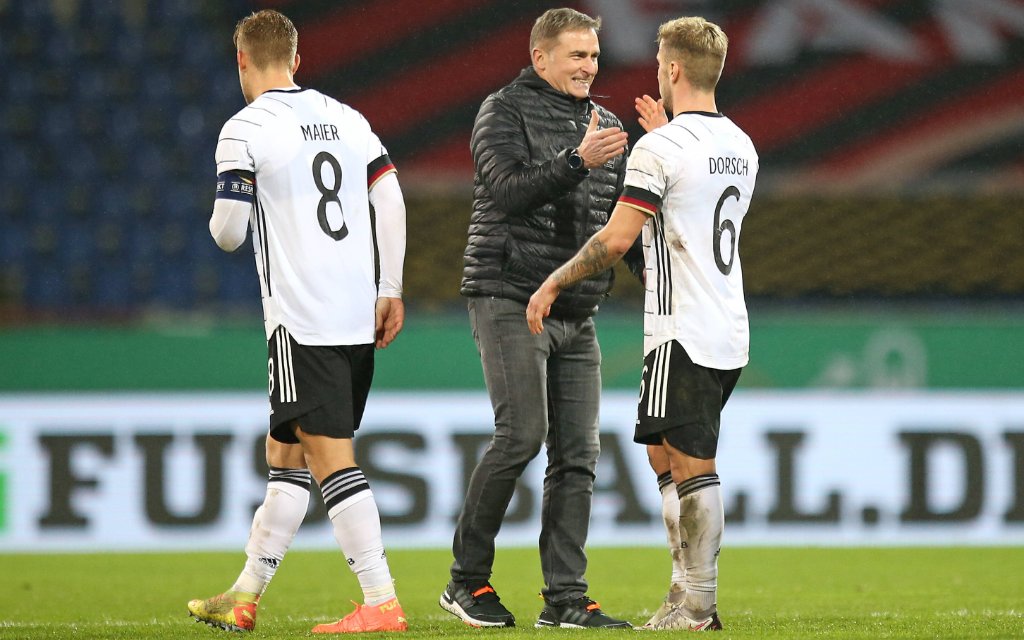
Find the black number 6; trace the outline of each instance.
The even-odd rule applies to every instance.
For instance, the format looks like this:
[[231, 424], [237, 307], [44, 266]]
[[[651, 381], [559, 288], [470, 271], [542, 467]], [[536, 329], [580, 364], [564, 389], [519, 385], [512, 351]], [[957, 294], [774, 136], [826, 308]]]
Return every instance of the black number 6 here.
[[[715, 209], [713, 235], [713, 250], [716, 264], [718, 268], [727, 277], [731, 272], [735, 256], [737, 240], [737, 232], [734, 224], [730, 219], [721, 220], [721, 209], [728, 198], [733, 197], [739, 200], [741, 194], [736, 186], [729, 186], [722, 194]], [[730, 247], [728, 261], [723, 260], [721, 246], [722, 234], [728, 230], [730, 236]]]

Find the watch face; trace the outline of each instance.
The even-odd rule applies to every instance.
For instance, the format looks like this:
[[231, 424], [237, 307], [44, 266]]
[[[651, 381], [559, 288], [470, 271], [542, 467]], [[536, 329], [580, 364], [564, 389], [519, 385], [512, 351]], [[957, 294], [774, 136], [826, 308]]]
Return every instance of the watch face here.
[[573, 151], [568, 157], [568, 162], [571, 169], [577, 170], [582, 168], [583, 164], [583, 160], [577, 151]]

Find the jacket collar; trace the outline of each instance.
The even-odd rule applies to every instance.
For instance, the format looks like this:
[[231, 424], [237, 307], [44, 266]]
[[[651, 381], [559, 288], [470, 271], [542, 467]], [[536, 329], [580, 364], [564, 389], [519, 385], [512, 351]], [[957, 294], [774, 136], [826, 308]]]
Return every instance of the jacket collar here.
[[512, 84], [519, 84], [549, 95], [566, 100], [568, 102], [576, 104], [583, 103], [589, 104], [591, 100], [589, 97], [585, 99], [577, 99], [571, 95], [560, 92], [554, 88], [544, 79], [538, 75], [535, 69], [531, 65], [524, 68]]

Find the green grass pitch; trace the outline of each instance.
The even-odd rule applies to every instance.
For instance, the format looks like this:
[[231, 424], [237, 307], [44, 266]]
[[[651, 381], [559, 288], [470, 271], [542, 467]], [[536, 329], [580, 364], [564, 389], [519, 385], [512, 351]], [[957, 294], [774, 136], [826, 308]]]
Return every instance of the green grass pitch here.
[[[948, 547], [944, 548], [725, 548], [720, 561], [719, 611], [726, 629], [719, 638], [1024, 638], [1024, 549], [1017, 547], [986, 548]], [[161, 639], [238, 637], [194, 622], [186, 615], [185, 602], [192, 597], [207, 597], [228, 588], [243, 564], [242, 552], [184, 554], [16, 554], [0, 556], [0, 638]], [[407, 638], [473, 638], [505, 636], [517, 639], [593, 633], [624, 635], [631, 631], [534, 630], [533, 624], [541, 608], [539, 563], [536, 550], [499, 548], [493, 583], [519, 622], [516, 629], [475, 630], [438, 608], [437, 599], [447, 579], [448, 551], [394, 550], [389, 555], [401, 600], [411, 625]], [[338, 553], [297, 550], [288, 555], [262, 602], [254, 638], [309, 637], [312, 625], [336, 619], [351, 610], [350, 599], [361, 599], [357, 583]], [[646, 548], [598, 548], [590, 550], [589, 590], [608, 613], [642, 624], [666, 591], [669, 567], [667, 550]]]

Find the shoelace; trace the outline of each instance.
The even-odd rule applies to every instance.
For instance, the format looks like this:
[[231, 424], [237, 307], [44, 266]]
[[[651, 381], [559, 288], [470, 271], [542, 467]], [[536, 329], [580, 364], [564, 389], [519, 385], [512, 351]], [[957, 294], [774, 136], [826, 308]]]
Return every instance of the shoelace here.
[[485, 585], [471, 593], [474, 599], [481, 601], [495, 601], [499, 599], [495, 591], [491, 585], [485, 583]]

